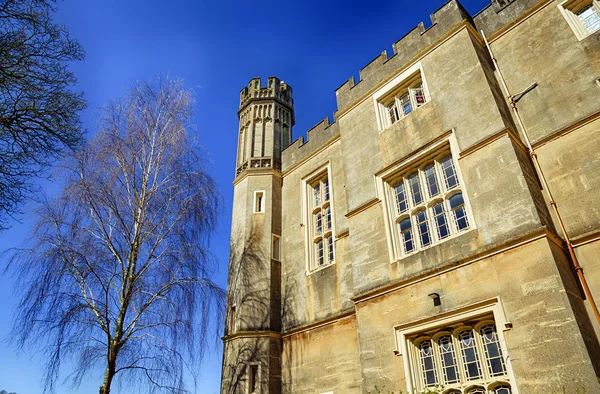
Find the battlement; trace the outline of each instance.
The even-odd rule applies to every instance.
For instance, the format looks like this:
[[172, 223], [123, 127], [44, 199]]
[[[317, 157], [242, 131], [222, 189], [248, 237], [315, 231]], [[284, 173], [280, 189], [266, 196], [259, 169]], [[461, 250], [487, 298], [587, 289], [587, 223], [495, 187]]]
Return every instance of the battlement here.
[[[540, 4], [539, 0], [491, 0], [490, 4], [472, 17], [457, 0], [450, 0], [430, 15], [432, 24], [426, 30], [422, 22], [415, 27], [393, 44], [393, 54], [389, 59], [385, 50], [359, 71], [360, 81], [355, 82], [353, 77], [336, 89], [336, 94], [338, 110], [343, 109], [367, 92], [380, 82], [404, 67], [419, 54], [457, 26], [463, 23], [469, 23], [478, 31], [483, 30], [486, 35], [492, 35], [510, 24]], [[307, 141], [300, 137], [287, 147], [282, 154], [282, 171], [290, 167], [315, 151], [339, 132], [339, 128], [337, 123], [330, 124], [329, 118], [326, 118], [309, 130]], [[268, 97], [278, 91], [289, 89], [291, 100], [291, 88], [276, 78], [270, 77], [268, 87], [260, 87], [260, 79], [256, 78], [251, 81], [248, 87], [242, 90], [241, 105], [254, 97]]]
[[360, 81], [356, 82], [351, 78], [336, 90], [336, 96], [339, 110], [344, 108], [365, 93], [380, 81], [404, 65], [410, 60], [453, 28], [464, 21], [471, 21], [470, 15], [457, 0], [450, 0], [430, 16], [432, 24], [429, 28], [425, 29], [423, 21], [403, 37], [393, 44], [393, 55], [388, 58], [386, 50], [360, 70]]
[[338, 123], [330, 123], [329, 117], [327, 117], [311, 128], [307, 133], [307, 141], [301, 136], [298, 138], [282, 152], [282, 170], [284, 171], [288, 168], [311, 154], [328, 141], [335, 136], [339, 134], [339, 128]]
[[240, 110], [254, 100], [274, 99], [286, 105], [291, 109], [293, 106], [292, 90], [291, 86], [275, 77], [268, 77], [267, 82], [267, 86], [262, 86], [261, 79], [257, 77], [252, 79], [247, 86], [242, 89], [240, 93]]

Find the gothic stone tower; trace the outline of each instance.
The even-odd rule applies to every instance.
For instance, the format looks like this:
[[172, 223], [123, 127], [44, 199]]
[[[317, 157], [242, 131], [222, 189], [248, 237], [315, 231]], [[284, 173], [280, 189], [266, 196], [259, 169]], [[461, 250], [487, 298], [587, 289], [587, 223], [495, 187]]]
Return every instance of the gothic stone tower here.
[[279, 259], [279, 238], [281, 234], [281, 151], [291, 143], [294, 114], [291, 87], [274, 77], [269, 77], [266, 87], [261, 86], [260, 78], [255, 78], [240, 92], [239, 132], [234, 193], [228, 290], [221, 394], [250, 394], [256, 392], [264, 394], [279, 394], [281, 390], [281, 269]]

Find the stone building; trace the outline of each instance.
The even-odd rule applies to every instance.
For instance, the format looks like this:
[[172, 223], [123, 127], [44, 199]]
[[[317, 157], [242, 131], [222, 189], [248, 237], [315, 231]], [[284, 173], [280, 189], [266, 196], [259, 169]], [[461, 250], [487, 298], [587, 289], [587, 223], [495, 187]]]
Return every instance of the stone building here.
[[456, 0], [451, 0], [432, 14], [430, 28], [419, 25], [394, 44], [392, 57], [382, 53], [360, 71], [360, 81], [349, 80], [336, 90], [338, 109], [333, 123], [326, 119], [308, 131], [308, 138], [291, 141], [294, 112], [291, 86], [276, 78], [254, 79], [240, 92], [240, 124], [234, 196], [229, 283], [221, 392], [230, 394], [421, 393], [428, 390], [450, 394], [495, 394], [600, 393], [600, 331], [593, 298], [600, 299], [600, 3], [596, 0], [497, 0], [472, 17]]

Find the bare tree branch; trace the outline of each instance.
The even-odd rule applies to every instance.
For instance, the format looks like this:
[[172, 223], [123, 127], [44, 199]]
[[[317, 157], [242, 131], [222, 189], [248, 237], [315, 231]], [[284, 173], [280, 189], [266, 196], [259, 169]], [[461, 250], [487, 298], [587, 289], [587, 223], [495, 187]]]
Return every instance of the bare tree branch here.
[[67, 66], [70, 62], [84, 59], [84, 51], [78, 42], [71, 38], [64, 27], [56, 24], [52, 19], [54, 0], [0, 0], [0, 230], [5, 229], [8, 219], [18, 214], [21, 204], [36, 190], [32, 178], [43, 176], [47, 167], [65, 151], [78, 147], [82, 140], [81, 126], [78, 114], [86, 105], [83, 94], [72, 89], [77, 80]]
[[38, 212], [39, 221], [33, 236], [31, 249], [14, 254], [10, 266], [25, 290], [13, 329], [15, 344], [41, 347], [50, 354], [46, 371], [46, 391], [53, 392], [62, 360], [69, 358], [78, 359], [78, 368], [72, 376], [72, 384], [77, 385], [88, 371], [100, 366], [106, 370], [100, 394], [108, 394], [115, 378], [127, 373], [118, 383], [177, 393], [184, 392], [183, 371], [202, 357], [212, 327], [220, 322], [225, 292], [212, 282], [214, 260], [209, 248], [209, 238], [215, 227], [220, 198], [215, 183], [205, 170], [202, 152], [190, 139], [188, 133], [194, 102], [192, 93], [184, 88], [181, 80], [160, 78], [153, 82], [137, 82], [124, 101], [110, 104], [104, 108], [100, 129], [94, 139], [73, 156], [66, 164], [66, 186], [59, 196], [46, 202]]

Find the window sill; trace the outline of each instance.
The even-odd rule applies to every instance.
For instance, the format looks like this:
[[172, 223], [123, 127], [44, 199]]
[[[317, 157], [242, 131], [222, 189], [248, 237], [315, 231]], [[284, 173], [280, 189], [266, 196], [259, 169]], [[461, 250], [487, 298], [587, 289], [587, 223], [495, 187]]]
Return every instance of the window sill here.
[[392, 128], [411, 116], [411, 115], [425, 107], [430, 103], [431, 103], [431, 99], [427, 101], [422, 105], [416, 109], [412, 111], [407, 115], [398, 120], [392, 124], [387, 126], [379, 131], [381, 133], [388, 130], [392, 129]]
[[461, 231], [457, 233], [453, 234], [434, 244], [429, 245], [407, 254], [405, 254], [400, 257], [395, 258], [391, 263], [392, 264], [399, 263], [403, 260], [419, 254], [419, 253], [442, 245], [448, 241], [455, 239], [464, 235], [469, 234], [476, 230], [475, 226], [466, 229]]
[[337, 263], [334, 261], [332, 262], [307, 272], [306, 275], [309, 276], [325, 270], [335, 265]]
[[600, 29], [599, 29], [595, 31], [587, 34], [588, 35], [578, 37], [578, 41], [583, 41], [591, 37], [592, 37], [596, 36], [599, 40], [600, 38]]

